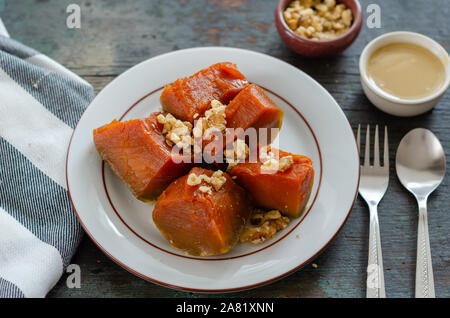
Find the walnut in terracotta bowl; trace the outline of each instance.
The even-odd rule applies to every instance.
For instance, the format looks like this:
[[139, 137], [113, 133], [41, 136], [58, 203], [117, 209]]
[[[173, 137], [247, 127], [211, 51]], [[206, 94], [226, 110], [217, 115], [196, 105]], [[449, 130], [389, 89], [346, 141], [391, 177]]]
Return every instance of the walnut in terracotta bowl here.
[[362, 11], [358, 0], [279, 0], [275, 13], [275, 19], [278, 32], [285, 43], [293, 50], [302, 55], [312, 57], [324, 57], [338, 54], [352, 44], [360, 32], [362, 24]]

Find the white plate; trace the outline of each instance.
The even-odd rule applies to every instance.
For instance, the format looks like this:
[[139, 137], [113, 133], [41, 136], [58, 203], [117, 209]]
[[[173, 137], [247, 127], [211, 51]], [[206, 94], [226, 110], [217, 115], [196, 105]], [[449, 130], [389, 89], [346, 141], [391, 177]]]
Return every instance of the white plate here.
[[[140, 63], [118, 77], [102, 90], [85, 111], [73, 134], [67, 157], [67, 184], [73, 206], [84, 229], [98, 246], [115, 261], [129, 271], [142, 278], [172, 288], [202, 292], [224, 292], [251, 288], [274, 281], [302, 267], [314, 258], [328, 245], [344, 224], [352, 208], [357, 192], [359, 177], [359, 158], [353, 131], [339, 106], [329, 93], [309, 76], [287, 63], [266, 55], [246, 50], [220, 47], [210, 47], [182, 50], [159, 56]], [[107, 166], [103, 164], [93, 145], [92, 130], [115, 119], [141, 118], [158, 109], [161, 88], [180, 77], [184, 77], [219, 61], [229, 61], [235, 63], [248, 80], [263, 87], [285, 112], [283, 124], [279, 138], [281, 150], [310, 156], [314, 162], [315, 180], [313, 191], [304, 216], [295, 220], [275, 237], [259, 245], [239, 244], [227, 254], [211, 258], [191, 257], [170, 246], [155, 227], [151, 217], [153, 207], [137, 200]]]

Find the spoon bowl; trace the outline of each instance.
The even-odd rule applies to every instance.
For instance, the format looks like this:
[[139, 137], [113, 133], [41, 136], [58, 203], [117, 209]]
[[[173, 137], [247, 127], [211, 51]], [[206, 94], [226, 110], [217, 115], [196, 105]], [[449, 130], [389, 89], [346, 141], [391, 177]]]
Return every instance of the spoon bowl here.
[[409, 190], [416, 198], [419, 206], [419, 216], [417, 240], [416, 283], [415, 294], [416, 298], [435, 298], [434, 283], [427, 217], [427, 201], [429, 194], [433, 192], [439, 185], [442, 181], [445, 175], [446, 165], [446, 158], [442, 145], [434, 134], [427, 129], [417, 128], [406, 134], [401, 141], [396, 154], [396, 169], [398, 178], [405, 188]]
[[446, 167], [446, 160], [443, 148], [436, 136], [428, 129], [418, 128], [411, 131], [403, 137], [398, 148], [396, 156], [396, 169], [398, 177], [403, 186], [416, 196], [426, 197], [437, 188], [444, 178]]

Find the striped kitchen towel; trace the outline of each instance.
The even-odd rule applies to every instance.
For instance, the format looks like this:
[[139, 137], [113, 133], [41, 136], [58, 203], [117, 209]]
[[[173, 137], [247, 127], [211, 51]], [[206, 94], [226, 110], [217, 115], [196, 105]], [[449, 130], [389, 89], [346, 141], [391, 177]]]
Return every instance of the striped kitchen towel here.
[[0, 297], [44, 297], [60, 278], [71, 259], [81, 239], [83, 233], [70, 204], [66, 187], [65, 174], [65, 162], [67, 149], [72, 132], [83, 111], [94, 96], [93, 88], [85, 81], [56, 62], [32, 49], [9, 38], [0, 19], [0, 52]]

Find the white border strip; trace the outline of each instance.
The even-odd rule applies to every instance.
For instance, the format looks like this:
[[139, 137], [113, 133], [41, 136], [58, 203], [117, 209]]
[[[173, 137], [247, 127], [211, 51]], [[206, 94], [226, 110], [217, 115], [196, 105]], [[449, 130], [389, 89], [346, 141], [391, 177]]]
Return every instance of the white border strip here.
[[49, 290], [57, 283], [63, 272], [63, 265], [61, 256], [58, 250], [54, 247], [42, 241], [11, 216], [4, 209], [0, 208], [0, 276], [17, 286], [23, 293], [27, 297], [45, 297]]

